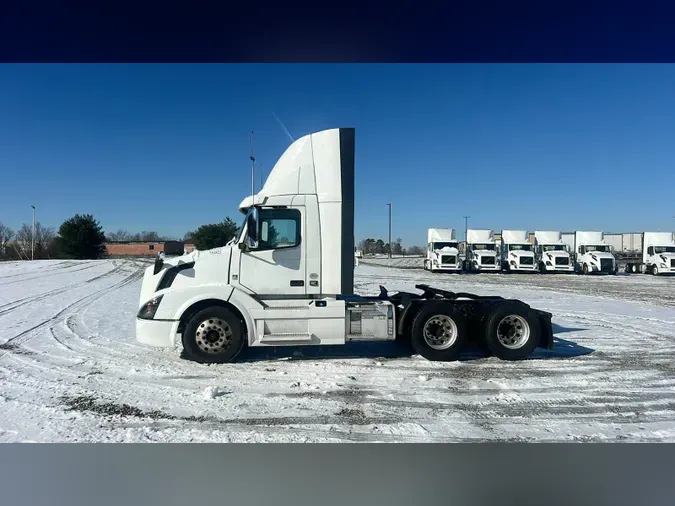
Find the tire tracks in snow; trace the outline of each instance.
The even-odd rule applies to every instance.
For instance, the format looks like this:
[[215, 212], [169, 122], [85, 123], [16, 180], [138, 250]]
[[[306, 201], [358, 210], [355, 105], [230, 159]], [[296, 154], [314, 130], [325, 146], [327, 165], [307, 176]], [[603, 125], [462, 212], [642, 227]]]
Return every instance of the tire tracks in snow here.
[[113, 269], [97, 276], [68, 285], [56, 288], [44, 293], [22, 298], [0, 306], [0, 316], [21, 308], [28, 304], [31, 304], [42, 301], [50, 297], [78, 288], [82, 286], [105, 278], [116, 274], [123, 270], [123, 265], [114, 266]]
[[36, 276], [21, 279], [5, 283], [1, 283], [0, 286], [6, 286], [12, 284], [21, 283], [37, 279], [43, 279], [46, 277], [51, 277], [57, 275], [62, 275], [64, 270], [68, 269], [68, 274], [81, 271], [95, 267], [100, 264], [96, 261], [92, 261], [81, 263], [79, 262], [71, 267], [80, 267], [70, 270], [70, 266], [40, 274]]
[[121, 281], [105, 287], [97, 291], [92, 294], [88, 294], [70, 303], [64, 307], [53, 316], [14, 336], [6, 340], [1, 346], [11, 345], [15, 346], [23, 344], [36, 336], [51, 323], [55, 324], [67, 318], [69, 314], [80, 309], [88, 304], [92, 303], [105, 295], [126, 285], [134, 282], [141, 278], [143, 274], [143, 268], [138, 265], [138, 269], [130, 274]]

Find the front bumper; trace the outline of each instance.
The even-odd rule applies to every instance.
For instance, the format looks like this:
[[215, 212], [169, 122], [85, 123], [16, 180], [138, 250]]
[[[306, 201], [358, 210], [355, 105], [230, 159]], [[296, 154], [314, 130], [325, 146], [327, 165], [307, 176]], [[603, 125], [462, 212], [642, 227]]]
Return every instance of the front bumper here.
[[460, 271], [461, 269], [461, 264], [459, 265], [447, 264], [432, 264], [431, 268], [433, 269], [431, 270], [446, 271]]
[[534, 272], [538, 269], [533, 265], [520, 265], [512, 266], [511, 264], [510, 269], [511, 271], [520, 272]]
[[136, 318], [136, 339], [141, 343], [156, 347], [173, 347], [175, 343], [175, 339], [179, 322], [168, 320], [149, 320]]
[[551, 272], [574, 272], [574, 266], [571, 262], [569, 265], [549, 265], [545, 264], [545, 270]]
[[483, 264], [475, 265], [474, 263], [473, 269], [479, 271], [500, 271], [501, 269], [501, 265], [495, 264]]

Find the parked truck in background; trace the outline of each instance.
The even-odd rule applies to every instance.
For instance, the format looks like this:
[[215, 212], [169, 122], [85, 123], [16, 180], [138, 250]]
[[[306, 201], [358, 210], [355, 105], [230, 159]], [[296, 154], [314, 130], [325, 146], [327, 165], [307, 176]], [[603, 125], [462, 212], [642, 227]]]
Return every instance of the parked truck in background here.
[[527, 231], [515, 230], [501, 230], [501, 246], [500, 250], [501, 258], [501, 268], [508, 272], [535, 272], [536, 267], [534, 251], [533, 245], [530, 243]]
[[561, 232], [555, 231], [535, 231], [534, 238], [534, 245], [536, 262], [539, 272], [543, 273], [554, 272], [574, 272], [574, 265], [571, 258], [569, 246], [563, 242], [563, 236]]
[[641, 239], [642, 251], [642, 262], [632, 262], [630, 261], [626, 263], [626, 272], [637, 273], [649, 273], [654, 275], [667, 274], [675, 274], [675, 234], [668, 232], [644, 232]]
[[606, 274], [618, 274], [618, 263], [612, 252], [610, 245], [603, 240], [603, 233], [595, 231], [576, 231], [574, 236], [573, 257], [576, 272], [587, 274], [599, 273]]
[[404, 292], [390, 293], [382, 286], [378, 296], [362, 296], [354, 293], [354, 194], [355, 134], [352, 128], [338, 128], [310, 134], [294, 141], [275, 163], [259, 193], [246, 197], [238, 207], [244, 216], [241, 229], [226, 246], [167, 259], [159, 258], [145, 271], [141, 285], [136, 323], [136, 340], [153, 346], [172, 347], [179, 338], [186, 356], [201, 363], [232, 362], [246, 346], [342, 345], [352, 341], [400, 341], [411, 344], [415, 351], [429, 360], [455, 360], [466, 341], [476, 341], [499, 358], [511, 360], [527, 358], [536, 347], [553, 348], [551, 313], [537, 310], [518, 300], [446, 291], [419, 284], [415, 287], [423, 293]]
[[480, 272], [485, 271], [497, 272], [501, 270], [501, 266], [498, 258], [496, 245], [493, 230], [483, 229], [467, 229], [465, 269], [468, 272]]
[[456, 233], [455, 229], [448, 229], [430, 228], [428, 231], [428, 236], [426, 257], [424, 261], [424, 269], [433, 272], [445, 271], [452, 272], [461, 272], [462, 268], [462, 264], [459, 255], [459, 245], [456, 237]]

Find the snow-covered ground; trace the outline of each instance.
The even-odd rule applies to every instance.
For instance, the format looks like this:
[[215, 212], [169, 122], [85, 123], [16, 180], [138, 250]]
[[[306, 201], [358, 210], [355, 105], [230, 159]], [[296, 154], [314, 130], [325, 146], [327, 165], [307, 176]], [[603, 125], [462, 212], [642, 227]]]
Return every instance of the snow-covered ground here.
[[142, 271], [148, 264], [133, 260], [103, 261], [47, 261], [0, 263], [0, 442], [31, 441], [324, 442], [376, 441], [396, 442], [515, 440], [574, 441], [675, 441], [675, 280], [641, 276], [586, 277], [563, 275], [445, 275], [361, 264], [356, 271], [356, 287], [362, 293], [377, 293], [379, 283], [391, 290], [412, 289], [417, 282], [449, 289], [515, 297], [554, 314], [556, 348], [523, 362], [506, 363], [468, 349], [460, 362], [438, 363], [407, 355], [390, 343], [358, 344], [327, 348], [249, 349], [237, 364], [205, 366], [182, 359], [178, 350], [151, 349], [134, 341], [134, 321]]

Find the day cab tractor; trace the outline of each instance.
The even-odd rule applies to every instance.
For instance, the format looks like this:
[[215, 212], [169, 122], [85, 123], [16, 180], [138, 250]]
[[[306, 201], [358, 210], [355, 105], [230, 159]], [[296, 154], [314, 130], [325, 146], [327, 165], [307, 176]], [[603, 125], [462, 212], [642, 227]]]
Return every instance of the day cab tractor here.
[[144, 272], [136, 321], [137, 340], [153, 346], [172, 347], [179, 341], [189, 358], [202, 363], [224, 363], [236, 359], [245, 347], [320, 345], [341, 345], [354, 341], [401, 341], [429, 360], [456, 360], [467, 341], [473, 341], [503, 360], [527, 359], [537, 347], [553, 348], [551, 313], [534, 309], [522, 301], [441, 290], [422, 284], [415, 285], [421, 293], [404, 292], [390, 293], [382, 287], [379, 295], [365, 296], [354, 293], [354, 207], [355, 131], [351, 128], [338, 128], [311, 133], [293, 142], [277, 161], [259, 193], [244, 198], [239, 207], [244, 216], [240, 231], [226, 246], [157, 261]]

